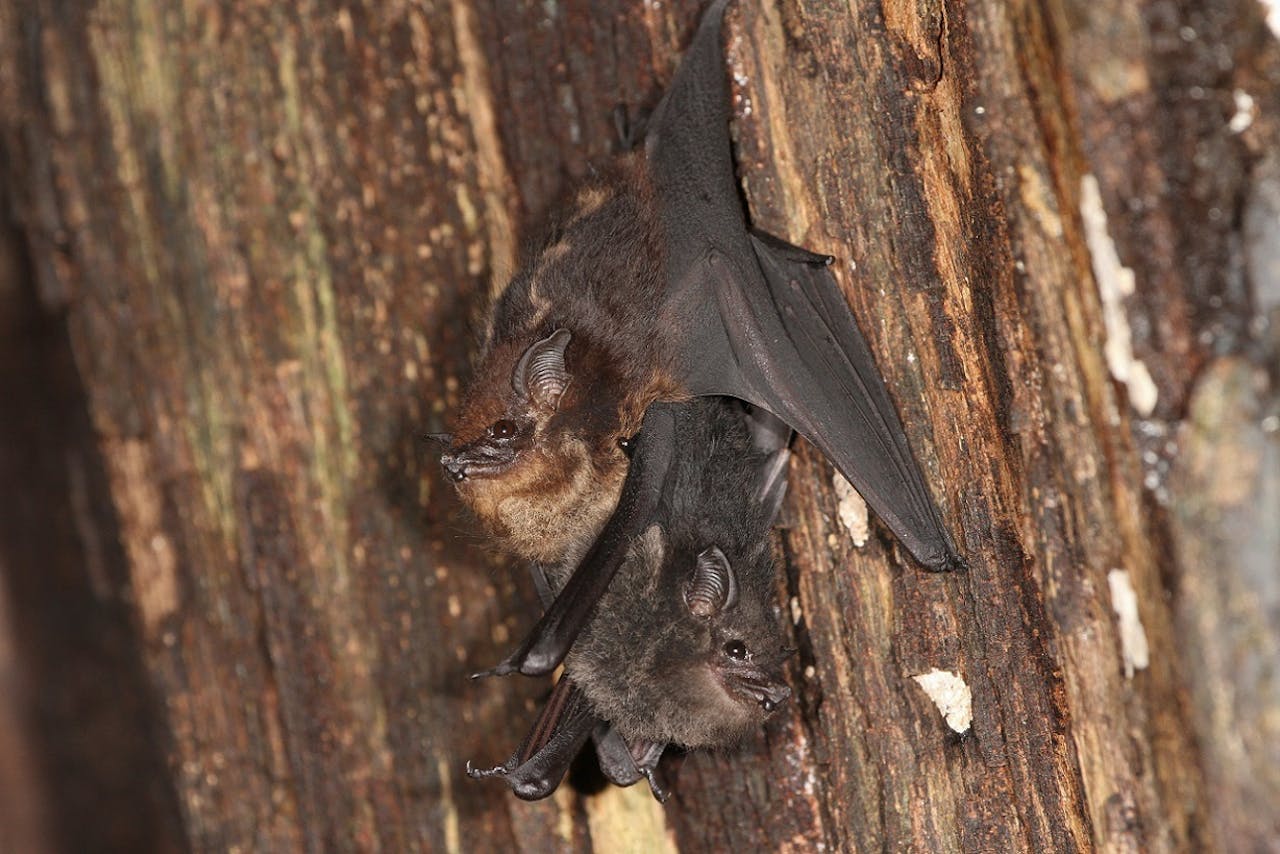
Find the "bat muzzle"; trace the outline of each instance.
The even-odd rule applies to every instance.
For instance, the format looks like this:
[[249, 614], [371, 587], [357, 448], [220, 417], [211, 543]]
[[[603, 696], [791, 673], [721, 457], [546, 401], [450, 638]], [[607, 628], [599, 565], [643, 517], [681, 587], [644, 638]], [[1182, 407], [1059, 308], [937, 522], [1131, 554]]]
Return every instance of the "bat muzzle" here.
[[755, 665], [745, 663], [722, 667], [721, 671], [725, 682], [737, 696], [757, 703], [766, 713], [771, 713], [786, 701], [791, 695], [791, 689], [778, 678]]
[[492, 477], [500, 474], [511, 466], [517, 455], [514, 450], [506, 448], [473, 447], [445, 453], [441, 455], [441, 464], [448, 478], [456, 483], [475, 478]]

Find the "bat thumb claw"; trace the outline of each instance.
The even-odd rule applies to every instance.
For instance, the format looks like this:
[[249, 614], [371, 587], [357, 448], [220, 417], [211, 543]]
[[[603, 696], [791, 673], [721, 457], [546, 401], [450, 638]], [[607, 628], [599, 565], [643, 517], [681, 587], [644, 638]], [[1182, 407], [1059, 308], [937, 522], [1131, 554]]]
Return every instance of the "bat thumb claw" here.
[[502, 766], [486, 769], [477, 768], [473, 766], [470, 760], [467, 760], [465, 768], [467, 776], [472, 779], [482, 779], [497, 776], [505, 776], [507, 769]]
[[509, 663], [505, 661], [492, 668], [472, 673], [469, 678], [473, 680], [495, 676], [505, 676], [515, 672], [516, 669]]

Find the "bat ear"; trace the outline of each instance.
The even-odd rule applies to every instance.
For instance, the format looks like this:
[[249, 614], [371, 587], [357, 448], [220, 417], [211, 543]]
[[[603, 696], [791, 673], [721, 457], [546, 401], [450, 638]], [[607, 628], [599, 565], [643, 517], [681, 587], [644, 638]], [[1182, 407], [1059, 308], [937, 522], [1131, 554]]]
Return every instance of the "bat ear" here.
[[787, 490], [788, 482], [787, 478], [790, 453], [784, 446], [770, 454], [760, 472], [755, 495], [756, 502], [763, 507], [768, 524], [772, 525], [778, 514]]
[[565, 367], [565, 351], [571, 339], [571, 332], [560, 328], [546, 338], [531, 345], [520, 358], [513, 375], [513, 387], [520, 399], [540, 408], [555, 410], [571, 378]]
[[710, 618], [733, 607], [737, 599], [738, 587], [735, 573], [726, 556], [717, 546], [711, 546], [699, 554], [693, 576], [686, 585], [684, 595], [686, 604], [693, 615], [702, 618]]

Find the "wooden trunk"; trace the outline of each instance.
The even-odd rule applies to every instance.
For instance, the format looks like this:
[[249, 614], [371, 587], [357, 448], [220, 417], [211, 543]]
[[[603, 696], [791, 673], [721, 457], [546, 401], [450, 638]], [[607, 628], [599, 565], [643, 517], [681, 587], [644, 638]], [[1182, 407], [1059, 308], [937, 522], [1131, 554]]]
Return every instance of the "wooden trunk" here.
[[[521, 569], [497, 556], [462, 512], [419, 433], [442, 430], [464, 384], [484, 301], [516, 268], [523, 235], [612, 148], [614, 105], [653, 106], [693, 32], [699, 2], [154, 3], [149, 0], [3, 0], [0, 4], [0, 199], [8, 216], [0, 240], [0, 481], [8, 497], [0, 537], [0, 811], [0, 843], [16, 850], [597, 850], [1238, 851], [1280, 846], [1280, 357], [1280, 19], [1253, 0], [738, 1], [727, 25], [740, 179], [755, 225], [838, 259], [835, 272], [878, 358], [922, 466], [972, 569], [952, 576], [921, 573], [875, 521], [861, 546], [856, 505], [819, 454], [800, 444], [780, 535], [779, 605], [799, 652], [787, 672], [796, 699], [738, 754], [692, 756], [665, 808], [641, 788], [597, 790], [585, 769], [548, 801], [525, 805], [496, 783], [466, 780], [463, 761], [499, 762], [518, 741], [547, 685], [534, 680], [468, 681], [531, 626], [537, 598]], [[958, 673], [972, 694], [972, 728], [957, 735], [915, 678], [936, 669]]]

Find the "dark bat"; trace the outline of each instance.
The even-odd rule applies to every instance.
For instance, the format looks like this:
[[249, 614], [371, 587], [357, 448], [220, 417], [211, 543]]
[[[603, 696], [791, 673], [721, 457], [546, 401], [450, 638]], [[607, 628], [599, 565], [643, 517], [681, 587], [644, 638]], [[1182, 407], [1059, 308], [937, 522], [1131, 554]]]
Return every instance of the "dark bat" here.
[[[674, 398], [717, 395], [738, 398], [776, 416], [821, 448], [923, 566], [940, 571], [963, 566], [914, 460], [873, 358], [827, 266], [829, 259], [752, 231], [747, 227], [734, 178], [720, 31], [726, 0], [718, 0], [708, 10], [670, 88], [647, 123], [643, 156], [626, 158], [617, 176], [581, 191], [577, 208], [554, 243], [510, 285], [498, 304], [480, 380], [467, 396], [453, 444], [442, 460], [471, 505], [529, 556], [556, 561], [599, 534], [578, 569], [522, 645], [488, 674], [547, 674], [563, 659], [630, 546], [649, 524], [673, 457], [675, 433], [670, 410], [652, 404]], [[632, 434], [637, 415], [644, 413], [629, 465], [617, 442]]]
[[[723, 398], [703, 398], [687, 404], [655, 404], [671, 420], [675, 451], [642, 534], [626, 546], [621, 566], [565, 660], [565, 672], [525, 742], [502, 767], [480, 771], [468, 768], [473, 777], [501, 776], [520, 797], [530, 799], [550, 795], [586, 739], [594, 734], [602, 768], [611, 780], [625, 786], [645, 776], [659, 799], [666, 795], [655, 771], [668, 742], [688, 749], [731, 746], [753, 730], [790, 694], [776, 672], [787, 652], [772, 609], [774, 568], [768, 536], [783, 494], [788, 452], [774, 433], [753, 441], [742, 405]], [[570, 557], [546, 569], [546, 598], [569, 583], [576, 562]]]

